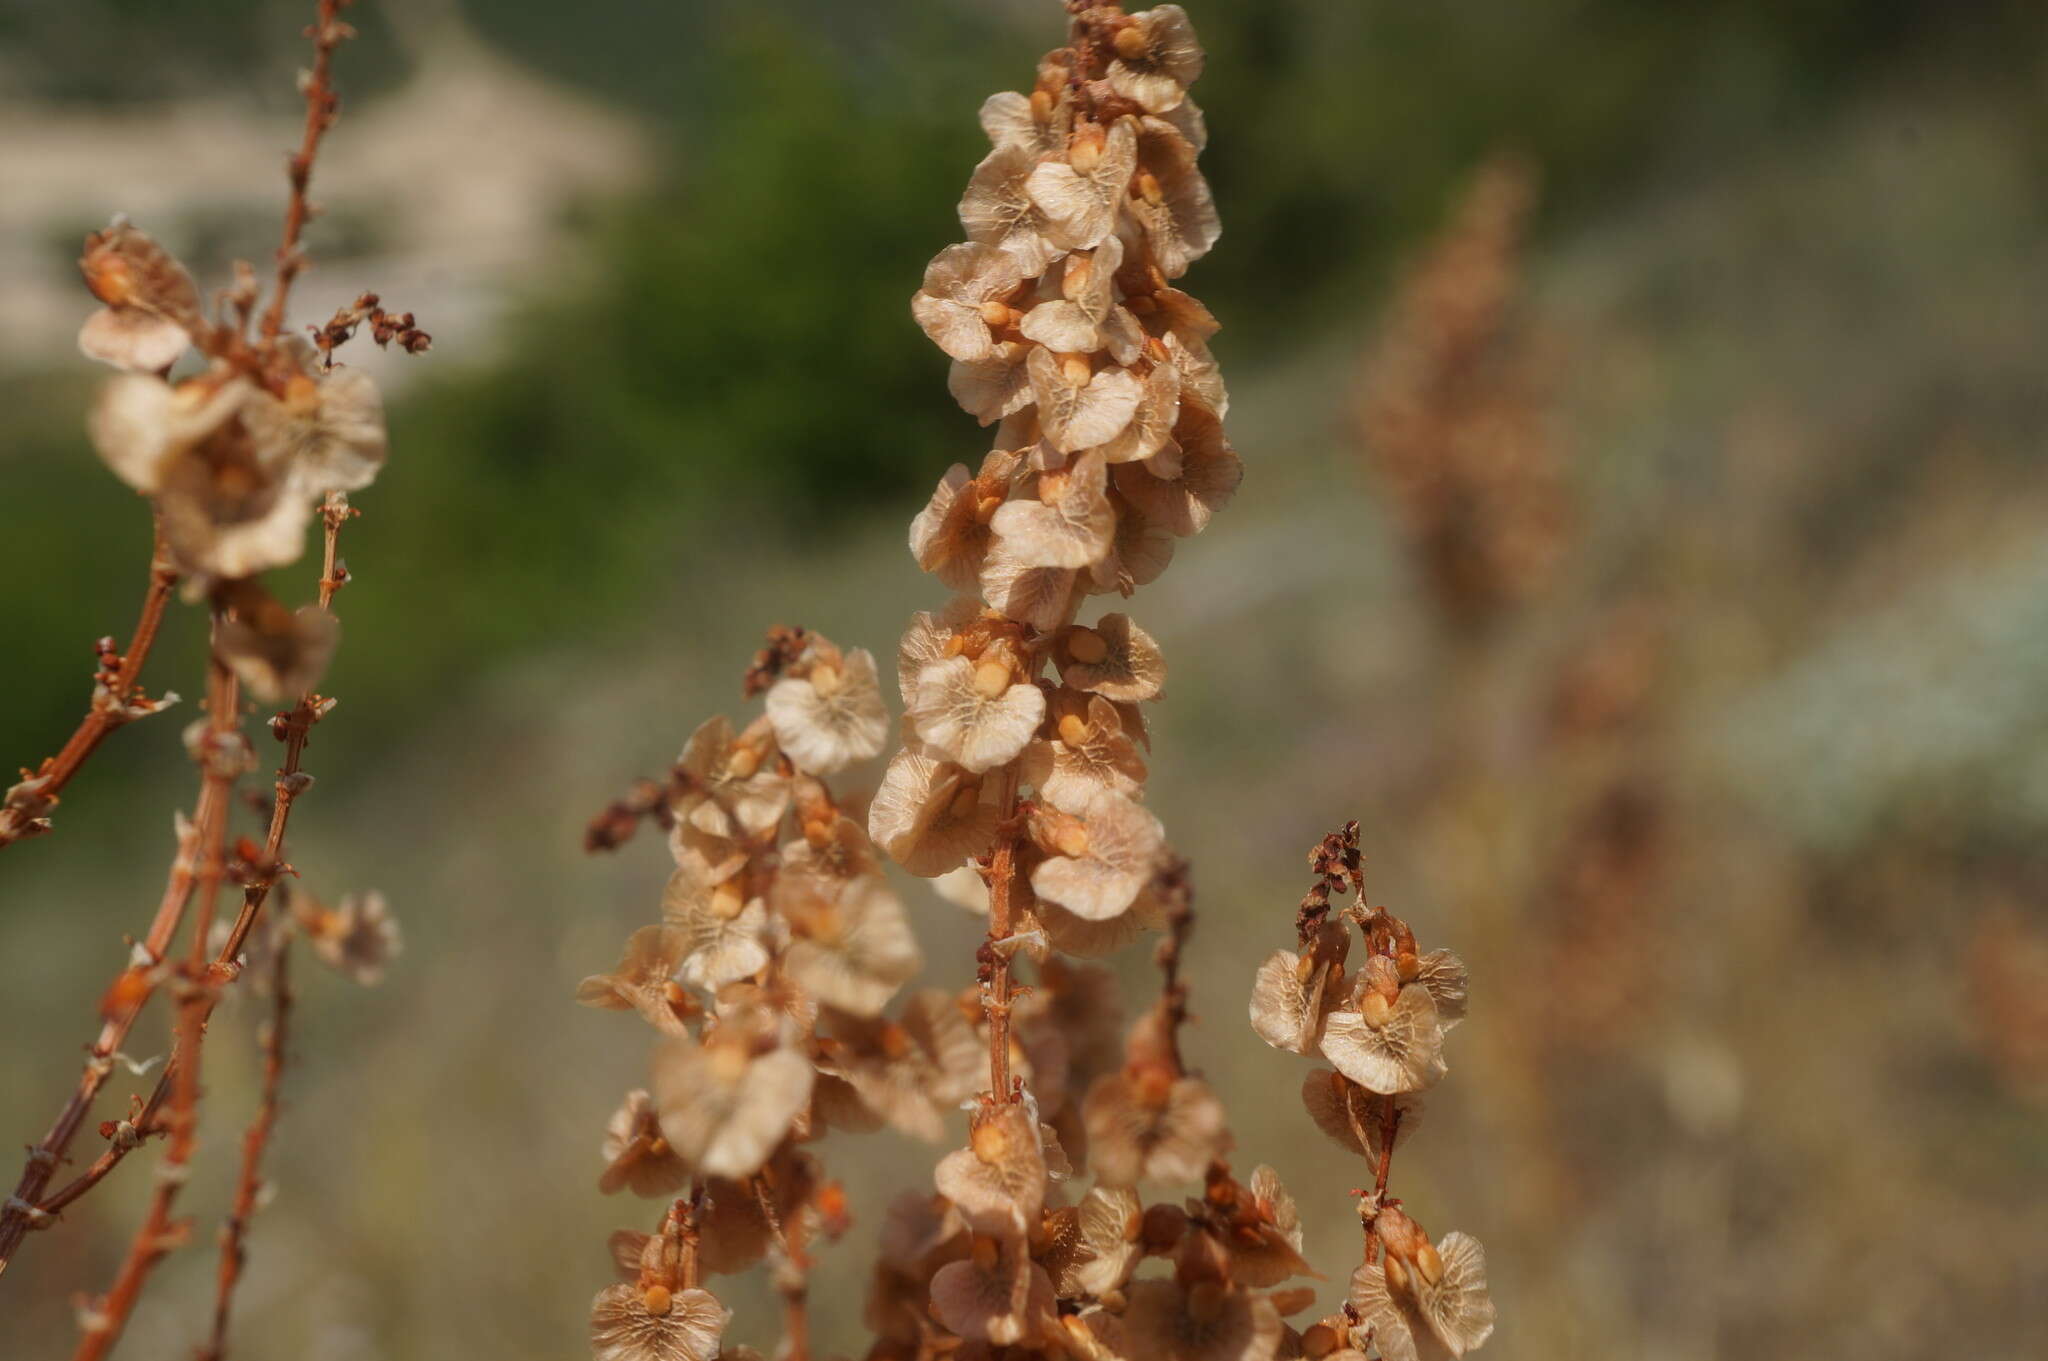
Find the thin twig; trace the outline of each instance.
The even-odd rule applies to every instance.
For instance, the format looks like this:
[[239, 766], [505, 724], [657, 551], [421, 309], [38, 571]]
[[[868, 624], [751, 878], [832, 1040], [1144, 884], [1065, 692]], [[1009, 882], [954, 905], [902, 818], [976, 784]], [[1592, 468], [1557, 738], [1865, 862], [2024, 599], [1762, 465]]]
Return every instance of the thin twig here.
[[1011, 1007], [1010, 938], [1012, 931], [1012, 890], [1016, 877], [1015, 856], [1020, 830], [1013, 775], [1005, 791], [1003, 823], [985, 870], [990, 901], [990, 924], [987, 942], [982, 946], [983, 1000], [989, 1036], [990, 1096], [997, 1101], [1007, 1101], [1013, 1096], [1009, 1065], [1009, 1024]]
[[[130, 720], [129, 705], [180, 574], [169, 562], [160, 524], [154, 536], [149, 579], [133, 635], [112, 676], [103, 680], [97, 675], [90, 709], [58, 753], [46, 759], [36, 772], [38, 801], [52, 804], [110, 733]], [[0, 849], [38, 831], [38, 821], [21, 807], [0, 807]]]
[[805, 1251], [803, 1217], [800, 1213], [787, 1222], [778, 1214], [764, 1177], [753, 1179], [756, 1201], [771, 1229], [776, 1250], [781, 1259], [774, 1273], [775, 1284], [784, 1308], [784, 1347], [778, 1355], [782, 1361], [807, 1361], [809, 1353], [809, 1331], [807, 1306], [809, 1259]]
[[[4, 1272], [29, 1228], [48, 1226], [52, 1210], [40, 1202], [44, 1192], [113, 1069], [115, 1056], [158, 986], [160, 969], [181, 924], [194, 887], [199, 853], [208, 829], [225, 826], [229, 796], [225, 785], [205, 780], [195, 805], [193, 817], [172, 865], [163, 896], [140, 950], [146, 962], [125, 971], [108, 993], [102, 1030], [90, 1048], [77, 1086], [42, 1140], [32, 1148], [13, 1196], [0, 1213], [0, 1274]], [[116, 1155], [90, 1179], [66, 1188], [73, 1200], [121, 1159]]]
[[282, 331], [290, 287], [305, 263], [298, 244], [313, 211], [307, 192], [322, 135], [332, 126], [339, 112], [339, 100], [330, 83], [331, 54], [352, 32], [340, 19], [339, 13], [351, 0], [319, 0], [315, 23], [307, 32], [314, 45], [314, 63], [301, 81], [306, 104], [306, 116], [300, 149], [289, 160], [287, 170], [291, 190], [285, 213], [282, 237], [277, 253], [277, 271], [272, 297], [262, 319], [261, 334], [265, 341], [273, 341]]
[[262, 1160], [279, 1115], [279, 1098], [286, 1059], [289, 1017], [293, 1000], [288, 971], [290, 936], [280, 934], [271, 965], [272, 1015], [259, 1034], [265, 1067], [257, 1111], [244, 1135], [241, 1166], [231, 1210], [221, 1232], [221, 1253], [211, 1342], [198, 1353], [198, 1361], [220, 1361], [226, 1354], [233, 1297], [246, 1261], [246, 1239], [263, 1189]]
[[[311, 694], [301, 697], [294, 707], [273, 721], [273, 729], [286, 743], [286, 756], [275, 782], [271, 817], [258, 872], [246, 886], [241, 910], [217, 958], [222, 964], [232, 961], [242, 948], [279, 876], [287, 870], [280, 856], [294, 802], [312, 782], [301, 770], [312, 727], [324, 717], [331, 703]], [[341, 526], [356, 514], [343, 493], [330, 494], [323, 508], [324, 537], [323, 570], [319, 589], [320, 607], [330, 613], [333, 595], [348, 578], [337, 570], [337, 543]]]
[[176, 981], [178, 1067], [164, 1076], [171, 1081], [171, 1104], [162, 1118], [169, 1137], [148, 1209], [108, 1293], [85, 1312], [73, 1361], [100, 1361], [116, 1344], [157, 1261], [183, 1241], [184, 1229], [172, 1216], [197, 1143], [200, 1061], [206, 1023], [223, 976], [209, 965], [207, 937], [226, 867], [227, 811], [238, 766], [217, 756], [218, 750], [239, 737], [239, 681], [220, 657], [217, 645], [209, 662], [210, 749], [201, 754], [203, 787], [216, 793], [217, 813], [199, 830], [200, 860], [188, 957]]

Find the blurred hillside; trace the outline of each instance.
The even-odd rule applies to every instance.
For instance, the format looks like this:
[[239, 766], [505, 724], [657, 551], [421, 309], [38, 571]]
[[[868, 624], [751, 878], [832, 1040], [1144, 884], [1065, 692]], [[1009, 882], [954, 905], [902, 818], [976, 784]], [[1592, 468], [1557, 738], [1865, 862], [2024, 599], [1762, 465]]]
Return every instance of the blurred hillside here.
[[[2029, 1357], [2047, 1325], [2048, 1273], [2033, 1250], [2048, 1173], [2040, 1072], [2015, 1063], [2004, 930], [2043, 939], [2048, 807], [2047, 179], [2041, 10], [2017, 4], [1284, 3], [1190, 6], [1211, 52], [1201, 97], [1225, 239], [1190, 281], [1222, 318], [1244, 492], [1133, 606], [1175, 668], [1155, 734], [1155, 801], [1200, 883], [1194, 1050], [1233, 1108], [1244, 1167], [1271, 1160], [1301, 1200], [1332, 1300], [1356, 1252], [1347, 1166], [1330, 1158], [1240, 1018], [1250, 960], [1286, 940], [1304, 850], [1330, 825], [1362, 817], [1374, 894], [1473, 960], [1475, 1013], [1450, 1056], [1458, 1072], [1397, 1176], [1426, 1222], [1470, 1229], [1490, 1246], [1503, 1325], [1487, 1357]], [[568, 994], [655, 905], [660, 850], [585, 861], [581, 821], [712, 711], [738, 712], [737, 675], [766, 624], [798, 621], [879, 650], [935, 591], [901, 552], [901, 526], [943, 467], [982, 448], [904, 308], [981, 145], [971, 113], [1057, 39], [1049, 4], [585, 4], [575, 15], [520, 0], [393, 26], [373, 7], [341, 74], [361, 99], [339, 128], [315, 303], [375, 286], [441, 337], [426, 360], [367, 359], [403, 385], [394, 459], [349, 536], [344, 646], [293, 857], [320, 891], [383, 887], [404, 917], [409, 951], [377, 996], [310, 978], [271, 1211], [257, 1223], [244, 1357], [573, 1356], [608, 1231], [640, 1215], [594, 1195], [600, 1123], [640, 1058]], [[35, 760], [76, 721], [94, 634], [127, 629], [147, 550], [144, 512], [93, 460], [78, 430], [92, 384], [60, 304], [79, 232], [118, 206], [211, 266], [268, 250], [269, 146], [288, 141], [295, 20], [245, 0], [0, 8], [0, 263], [16, 298], [0, 356], [0, 566], [8, 580], [5, 759]], [[1476, 642], [1440, 627], [1351, 418], [1391, 289], [1486, 154], [1505, 146], [1544, 173], [1523, 298], [1576, 525], [1553, 587]], [[0, 956], [33, 983], [0, 990], [0, 1135], [32, 1137], [68, 1080], [93, 994], [153, 890], [187, 779], [170, 718], [119, 735], [60, 810], [57, 835], [0, 857]], [[1653, 791], [1656, 854], [1624, 896], [1630, 1005], [1595, 1008], [1543, 950], [1571, 926], [1559, 854], [1611, 786]], [[62, 1348], [69, 1289], [106, 1276], [147, 1177], [134, 1176], [31, 1245], [0, 1291], [24, 1356]], [[1559, 755], [1548, 735], [1553, 691], [1627, 616], [1657, 641], [1642, 718]], [[169, 1353], [192, 1341], [205, 1252], [171, 1262], [130, 1346]], [[880, 1137], [825, 1146], [836, 1172], [861, 1186], [916, 1177], [927, 1151]], [[936, 979], [965, 978], [971, 923], [918, 897]], [[246, 1108], [254, 1061], [224, 1043], [221, 1114]], [[191, 693], [191, 620], [149, 676]], [[757, 1286], [734, 1337], [769, 1344]], [[841, 1339], [855, 1303], [822, 1299]]]

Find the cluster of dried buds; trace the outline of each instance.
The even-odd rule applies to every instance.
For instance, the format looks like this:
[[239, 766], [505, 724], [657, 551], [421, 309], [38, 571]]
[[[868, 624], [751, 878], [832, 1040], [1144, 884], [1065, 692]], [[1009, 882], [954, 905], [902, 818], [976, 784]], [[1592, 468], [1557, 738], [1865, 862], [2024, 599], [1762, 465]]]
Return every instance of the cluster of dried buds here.
[[[1435, 1245], [1386, 1190], [1392, 1154], [1421, 1118], [1423, 1094], [1447, 1072], [1442, 1056], [1445, 1036], [1467, 1013], [1467, 975], [1463, 963], [1448, 950], [1420, 953], [1410, 926], [1386, 909], [1366, 907], [1356, 822], [1320, 842], [1310, 856], [1317, 879], [1297, 914], [1297, 949], [1276, 951], [1259, 966], [1249, 1009], [1252, 1027], [1267, 1044], [1290, 1053], [1324, 1056], [1334, 1068], [1311, 1071], [1302, 1088], [1303, 1103], [1318, 1129], [1374, 1168], [1374, 1187], [1361, 1194], [1359, 1212], [1367, 1228], [1365, 1260], [1353, 1277], [1346, 1309], [1313, 1328], [1309, 1355], [1374, 1347], [1386, 1361], [1460, 1355], [1481, 1345], [1493, 1331], [1494, 1309], [1486, 1288], [1484, 1252], [1475, 1238], [1454, 1231]], [[1363, 936], [1366, 956], [1358, 969], [1347, 970], [1354, 926]], [[1351, 900], [1333, 910], [1332, 898]]]
[[[293, 698], [313, 688], [336, 642], [333, 616], [312, 607], [292, 612], [271, 597], [256, 577], [300, 559], [316, 515], [346, 513], [346, 495], [370, 485], [385, 459], [387, 443], [382, 401], [375, 383], [362, 371], [333, 365], [333, 347], [354, 329], [344, 318], [313, 331], [318, 345], [256, 322], [255, 272], [243, 265], [209, 317], [190, 274], [156, 241], [119, 219], [88, 238], [80, 264], [87, 285], [104, 306], [87, 319], [78, 338], [86, 355], [125, 371], [104, 387], [87, 426], [100, 456], [120, 478], [152, 500], [168, 565], [184, 577], [188, 596], [210, 598], [227, 618], [218, 648], [246, 685], [266, 701]], [[394, 339], [416, 354], [430, 343], [409, 318], [389, 319], [369, 295], [361, 320], [372, 321], [379, 344]], [[194, 350], [204, 365], [173, 381], [173, 369]]]

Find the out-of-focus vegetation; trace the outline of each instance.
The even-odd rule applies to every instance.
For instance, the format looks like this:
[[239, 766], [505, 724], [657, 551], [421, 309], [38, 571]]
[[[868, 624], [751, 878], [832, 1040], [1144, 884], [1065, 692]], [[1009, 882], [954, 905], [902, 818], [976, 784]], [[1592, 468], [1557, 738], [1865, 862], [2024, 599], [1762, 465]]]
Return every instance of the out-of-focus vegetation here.
[[[604, 627], [637, 609], [646, 585], [694, 569], [693, 541], [712, 527], [754, 523], [753, 538], [824, 532], [917, 490], [964, 450], [954, 413], [931, 397], [941, 368], [901, 318], [924, 259], [958, 232], [950, 208], [981, 142], [971, 112], [994, 80], [1018, 86], [1059, 29], [1038, 6], [783, 3], [656, 6], [599, 0], [567, 22], [556, 5], [492, 4], [468, 16], [482, 32], [541, 69], [623, 102], [667, 130], [675, 165], [641, 202], [592, 207], [599, 276], [566, 293], [536, 260], [531, 302], [487, 358], [443, 352], [397, 422], [415, 456], [394, 462], [386, 503], [355, 537], [358, 556], [426, 589], [363, 603], [341, 675], [371, 714], [413, 712], [422, 687], [453, 682], [480, 658]], [[1199, 16], [1211, 63], [1199, 93], [1216, 134], [1204, 164], [1228, 213], [1225, 243], [1204, 265], [1204, 294], [1228, 324], [1219, 345], [1236, 373], [1279, 365], [1330, 330], [1360, 327], [1400, 255], [1439, 219], [1452, 187], [1488, 150], [1512, 146], [1544, 168], [1549, 230], [1566, 231], [1623, 197], [1685, 182], [1768, 147], [1873, 82], [1968, 70], [1971, 80], [2024, 82], [2048, 18], [2022, 2], [1956, 6], [1731, 0], [1669, 8], [1606, 0], [1415, 7], [1295, 1], [1220, 5]], [[129, 102], [210, 90], [234, 73], [235, 95], [285, 102], [295, 34], [249, 0], [186, 0], [164, 5], [92, 4], [0, 17], [16, 84], [45, 97]], [[12, 440], [7, 553], [67, 587], [32, 604], [12, 638], [24, 656], [82, 657], [78, 606], [115, 628], [127, 580], [106, 541], [32, 508], [63, 503], [118, 517], [126, 499], [78, 449], [84, 376], [58, 352]], [[19, 700], [0, 715], [0, 746], [30, 751], [60, 735], [77, 701], [75, 677], [52, 664], [13, 677]], [[405, 78], [404, 59], [373, 7], [347, 73], [362, 99]], [[266, 238], [218, 244], [260, 260]], [[271, 91], [245, 73], [277, 65]]]
[[[2048, 1181], [2037, 1076], [1997, 1064], [1980, 1031], [2014, 1012], [1984, 913], [2040, 934], [2048, 882], [2048, 625], [2048, 434], [2048, 124], [2041, 7], [2023, 3], [1189, 2], [1211, 60], [1200, 87], [1225, 237], [1194, 277], [1219, 316], [1248, 478], [1238, 509], [1134, 607], [1176, 666], [1157, 732], [1156, 798], [1201, 883], [1194, 1047], [1237, 1112], [1246, 1165], [1270, 1157], [1316, 1219], [1309, 1256], [1348, 1267], [1342, 1186], [1238, 1017], [1248, 960], [1285, 939], [1301, 849], [1344, 815], [1364, 814], [1374, 893], [1475, 960], [1471, 1069], [1417, 1140], [1411, 1196], [1492, 1247], [1503, 1323], [1486, 1356], [1823, 1357], [2028, 1356], [2048, 1287], [2025, 1245]], [[1020, 86], [1059, 30], [1051, 3], [514, 4], [472, 12], [485, 38], [657, 127], [670, 162], [638, 200], [580, 209], [577, 261], [537, 260], [490, 346], [437, 351], [393, 413], [396, 453], [346, 544], [362, 580], [339, 600], [347, 631], [296, 856], [321, 888], [385, 887], [406, 919], [411, 952], [350, 1035], [312, 993], [273, 1213], [259, 1222], [248, 1357], [571, 1354], [621, 1206], [594, 1197], [597, 1126], [633, 1065], [606, 1066], [609, 1019], [572, 1013], [567, 990], [651, 910], [662, 857], [578, 860], [579, 820], [735, 696], [736, 670], [768, 622], [804, 622], [876, 648], [935, 594], [900, 553], [900, 527], [944, 465], [980, 452], [906, 306], [982, 143], [971, 114], [989, 89]], [[1482, 666], [1434, 633], [1348, 425], [1353, 380], [1394, 278], [1484, 155], [1506, 146], [1543, 170], [1528, 289], [1579, 530], [1554, 601], [1505, 629]], [[93, 461], [78, 428], [93, 379], [53, 333], [48, 371], [0, 375], [0, 572], [8, 584], [0, 759], [33, 760], [76, 721], [94, 633], [126, 630], [144, 566], [142, 508]], [[0, 860], [0, 959], [38, 961], [34, 985], [0, 993], [0, 1136], [27, 1138], [70, 1071], [85, 1004], [152, 886], [187, 779], [169, 727], [122, 733], [66, 801], [57, 837]], [[296, 21], [246, 0], [0, 10], [0, 89], [113, 104], [232, 93], [286, 106]], [[1598, 1046], [1531, 1051], [1546, 976], [1527, 968], [1560, 907], [1548, 867], [1599, 780], [1647, 761], [1664, 819], [1656, 894], [1639, 913], [1653, 1004]], [[1617, 603], [1647, 610], [1663, 652], [1653, 719], [1562, 769], [1533, 759], [1547, 678], [1601, 639]], [[129, 1208], [114, 1194], [25, 1257], [0, 1294], [100, 1278]], [[405, 83], [408, 58], [371, 7], [342, 77], [366, 102]], [[875, 1140], [826, 1148], [861, 1184], [916, 1175], [923, 1153]], [[971, 946], [934, 907], [923, 919], [935, 978], [958, 979]], [[68, 1322], [60, 1294], [41, 1292], [25, 1333], [53, 1352]], [[193, 622], [181, 616], [153, 683], [192, 674]], [[1433, 774], [1439, 732], [1471, 744], [1454, 781]], [[167, 1308], [141, 1321], [173, 1348], [184, 1323]], [[268, 236], [219, 245], [260, 259]]]

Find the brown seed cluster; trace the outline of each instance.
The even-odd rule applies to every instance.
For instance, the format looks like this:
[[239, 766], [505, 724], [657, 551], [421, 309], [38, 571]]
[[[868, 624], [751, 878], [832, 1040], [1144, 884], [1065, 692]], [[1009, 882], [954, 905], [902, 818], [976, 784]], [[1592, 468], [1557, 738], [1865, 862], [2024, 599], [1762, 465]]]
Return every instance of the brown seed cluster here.
[[1369, 360], [1359, 420], [1367, 448], [1387, 483], [1399, 519], [1441, 610], [1450, 622], [1469, 628], [1540, 591], [1552, 576], [1568, 542], [1569, 524], [1562, 464], [1545, 433], [1543, 404], [1527, 334], [1514, 312], [1521, 238], [1535, 192], [1534, 174], [1519, 161], [1502, 158], [1483, 166], [1459, 206], [1456, 219], [1415, 269], [1395, 303], [1393, 324]]
[[[1408, 924], [1385, 909], [1366, 906], [1357, 822], [1319, 842], [1309, 856], [1317, 878], [1297, 918], [1298, 949], [1277, 949], [1259, 967], [1249, 1010], [1252, 1028], [1272, 1047], [1303, 1055], [1320, 1054], [1332, 1067], [1312, 1072], [1301, 1087], [1304, 1104], [1317, 1128], [1373, 1168], [1373, 1186], [1363, 1193], [1358, 1211], [1366, 1227], [1365, 1259], [1352, 1278], [1347, 1308], [1304, 1333], [1304, 1352], [1318, 1358], [1339, 1350], [1363, 1356], [1369, 1347], [1387, 1361], [1460, 1355], [1480, 1346], [1493, 1332], [1494, 1307], [1487, 1293], [1484, 1252], [1475, 1239], [1455, 1231], [1434, 1244], [1387, 1190], [1392, 1154], [1421, 1117], [1423, 1094], [1445, 1076], [1444, 1038], [1467, 1014], [1467, 978], [1464, 964], [1448, 950], [1421, 952]], [[1349, 967], [1355, 927], [1365, 956], [1357, 968]], [[1351, 902], [1334, 911], [1330, 899], [1349, 893]]]

